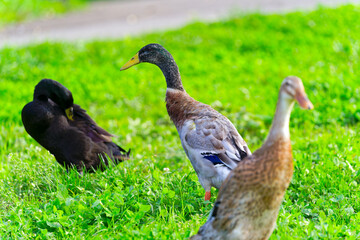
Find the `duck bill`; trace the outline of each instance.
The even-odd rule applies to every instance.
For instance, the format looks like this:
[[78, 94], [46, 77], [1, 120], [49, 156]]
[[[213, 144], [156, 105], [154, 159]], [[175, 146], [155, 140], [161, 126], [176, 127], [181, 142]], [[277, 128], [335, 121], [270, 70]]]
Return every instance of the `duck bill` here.
[[140, 63], [139, 56], [138, 52], [134, 57], [133, 57], [124, 65], [120, 68], [121, 72], [123, 70], [125, 70], [139, 63]]
[[313, 105], [306, 95], [307, 94], [297, 94], [295, 98], [296, 100], [299, 104], [301, 108], [305, 109], [309, 109], [309, 110], [314, 108]]
[[73, 107], [69, 107], [71, 108], [67, 108], [65, 111], [67, 118], [71, 120], [72, 121], [74, 121], [73, 116]]

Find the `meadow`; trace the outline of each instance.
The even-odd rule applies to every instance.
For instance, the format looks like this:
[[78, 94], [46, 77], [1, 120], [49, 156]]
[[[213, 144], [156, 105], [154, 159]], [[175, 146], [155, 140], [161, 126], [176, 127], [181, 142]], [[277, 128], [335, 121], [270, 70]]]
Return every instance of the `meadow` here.
[[[0, 119], [0, 239], [183, 239], [195, 234], [207, 218], [212, 206], [203, 200], [204, 192], [190, 163], [182, 149], [176, 130], [167, 114], [164, 101], [166, 86], [162, 73], [156, 66], [144, 63], [122, 72], [118, 71], [142, 46], [154, 42], [160, 43], [171, 52], [179, 66], [184, 86], [188, 93], [196, 99], [210, 105], [230, 119], [253, 151], [260, 147], [269, 129], [274, 112], [279, 88], [283, 78], [289, 75], [296, 75], [302, 78], [309, 98], [316, 109], [307, 112], [295, 104], [290, 123], [290, 129], [294, 160], [294, 175], [281, 207], [276, 228], [270, 239], [360, 239], [360, 139], [360, 43], [359, 6], [345, 6], [334, 9], [321, 8], [312, 12], [296, 12], [283, 15], [238, 14], [219, 22], [211, 23], [196, 22], [179, 29], [117, 40], [82, 43], [48, 43], [23, 47], [0, 49], [0, 94], [1, 98]], [[104, 172], [86, 174], [80, 179], [74, 170], [67, 174], [54, 158], [25, 132], [21, 122], [21, 109], [32, 97], [34, 86], [43, 78], [51, 78], [60, 82], [72, 91], [75, 103], [80, 104], [103, 128], [116, 135], [114, 141], [126, 149], [132, 148], [132, 159], [117, 166], [112, 166]], [[215, 201], [217, 193], [214, 188], [211, 202]]]

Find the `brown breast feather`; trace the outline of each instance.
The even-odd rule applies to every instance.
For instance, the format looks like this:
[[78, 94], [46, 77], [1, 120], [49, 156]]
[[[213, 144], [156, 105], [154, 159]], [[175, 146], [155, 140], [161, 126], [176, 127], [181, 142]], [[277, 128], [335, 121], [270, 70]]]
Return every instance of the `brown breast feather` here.
[[166, 92], [166, 107], [169, 115], [171, 119], [174, 123], [177, 128], [181, 127], [185, 120], [191, 119], [195, 119], [195, 117], [204, 114], [209, 111], [210, 112], [215, 111], [211, 107], [195, 100], [191, 97], [184, 91], [175, 90], [171, 90]]

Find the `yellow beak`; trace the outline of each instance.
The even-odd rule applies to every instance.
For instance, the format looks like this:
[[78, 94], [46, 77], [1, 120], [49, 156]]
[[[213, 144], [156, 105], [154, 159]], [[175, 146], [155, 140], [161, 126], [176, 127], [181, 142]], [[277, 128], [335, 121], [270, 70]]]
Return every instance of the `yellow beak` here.
[[73, 116], [73, 107], [69, 107], [71, 108], [68, 108], [65, 110], [67, 118], [71, 120], [72, 121], [74, 121]]
[[139, 60], [139, 55], [138, 53], [133, 57], [124, 65], [120, 68], [120, 72], [122, 70], [125, 70], [141, 62]]

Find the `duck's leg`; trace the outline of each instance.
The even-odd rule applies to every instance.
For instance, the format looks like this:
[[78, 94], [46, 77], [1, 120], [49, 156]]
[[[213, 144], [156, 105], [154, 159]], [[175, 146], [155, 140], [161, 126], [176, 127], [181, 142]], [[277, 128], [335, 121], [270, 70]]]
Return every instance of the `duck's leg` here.
[[209, 201], [211, 197], [211, 191], [209, 190], [210, 191], [206, 191], [205, 194], [205, 201]]

